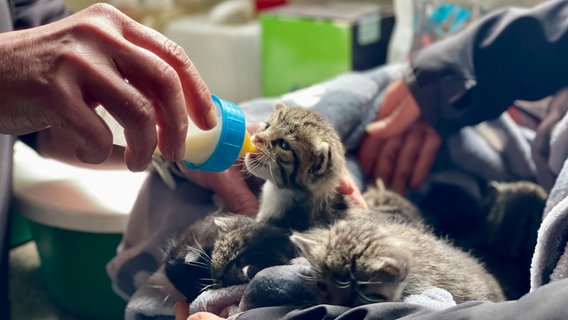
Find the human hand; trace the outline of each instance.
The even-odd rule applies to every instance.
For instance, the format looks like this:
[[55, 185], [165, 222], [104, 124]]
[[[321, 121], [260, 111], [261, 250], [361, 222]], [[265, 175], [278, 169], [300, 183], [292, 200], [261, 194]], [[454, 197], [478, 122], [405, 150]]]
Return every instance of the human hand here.
[[130, 170], [138, 171], [146, 168], [157, 145], [166, 159], [170, 161], [180, 160], [183, 154], [189, 115], [199, 128], [208, 129], [215, 125], [214, 109], [208, 89], [182, 48], [159, 33], [136, 22], [108, 4], [96, 4], [67, 18], [37, 28], [0, 34], [0, 114], [0, 133], [13, 134], [22, 134], [49, 128], [56, 128], [72, 137], [74, 156], [85, 163], [101, 163], [109, 156], [112, 148], [112, 133], [93, 109], [101, 104], [123, 127], [127, 144], [125, 162]]
[[178, 166], [184, 177], [204, 188], [212, 191], [219, 195], [225, 202], [232, 212], [254, 217], [257, 213], [259, 208], [259, 202], [256, 195], [252, 192], [245, 180], [242, 167], [239, 163], [222, 172], [209, 172], [197, 170], [191, 170], [182, 164]]
[[367, 205], [362, 195], [360, 190], [356, 184], [353, 178], [346, 168], [344, 174], [340, 182], [340, 185], [337, 191], [341, 194], [348, 196], [354, 204], [362, 208], [367, 208]]
[[441, 139], [434, 129], [420, 118], [420, 110], [417, 104], [404, 81], [399, 80], [388, 87], [381, 107], [377, 116], [377, 121], [370, 123], [366, 129], [366, 134], [359, 148], [358, 158], [365, 173], [371, 176], [373, 181], [380, 177], [389, 188], [398, 193], [403, 193], [408, 187], [417, 188], [423, 183], [434, 161], [441, 144]]
[[189, 316], [189, 305], [187, 301], [178, 301], [175, 305], [175, 320], [223, 320], [224, 318], [219, 317], [214, 314], [205, 312], [199, 312]]

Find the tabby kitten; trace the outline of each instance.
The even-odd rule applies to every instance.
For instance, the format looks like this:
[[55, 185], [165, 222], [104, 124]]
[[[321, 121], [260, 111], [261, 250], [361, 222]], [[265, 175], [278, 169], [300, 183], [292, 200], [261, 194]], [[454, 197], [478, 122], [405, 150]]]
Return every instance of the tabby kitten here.
[[268, 224], [258, 223], [253, 218], [247, 218], [245, 223], [240, 219], [223, 218], [216, 221], [223, 233], [217, 240], [214, 245], [211, 256], [211, 274], [218, 288], [233, 285], [247, 283], [261, 270], [268, 267], [288, 264], [295, 256], [295, 250], [289, 238], [289, 231]]
[[261, 201], [257, 221], [265, 222], [288, 229], [305, 230], [313, 226], [326, 225], [344, 217], [349, 206], [347, 200], [336, 191], [339, 185], [345, 165], [344, 149], [341, 140], [332, 126], [322, 117], [309, 109], [293, 107], [289, 107], [282, 103], [277, 103], [275, 112], [260, 131], [252, 135], [252, 141], [258, 148], [258, 152], [246, 154], [244, 161], [247, 171], [260, 178], [267, 180], [262, 189]]
[[362, 195], [364, 200], [367, 205], [372, 217], [376, 220], [391, 222], [404, 223], [418, 227], [424, 226], [425, 222], [421, 211], [412, 203], [401, 195], [389, 189], [384, 184], [380, 178], [376, 180], [375, 185], [369, 185], [366, 190]]
[[165, 264], [165, 271], [166, 275], [175, 288], [183, 294], [188, 301], [192, 301], [203, 291], [209, 288], [219, 288], [248, 282], [258, 271], [270, 266], [286, 264], [294, 257], [295, 251], [289, 239], [289, 232], [271, 225], [257, 223], [253, 218], [232, 214], [214, 214], [196, 222], [188, 227], [174, 239], [167, 253]]
[[447, 241], [437, 238], [425, 228], [418, 228], [407, 224], [375, 219], [371, 216], [341, 220], [328, 228], [317, 228], [301, 233], [296, 232], [291, 236], [291, 240], [312, 267], [319, 302], [353, 307], [364, 304], [387, 301], [400, 301], [411, 294], [420, 294], [425, 290], [432, 287], [442, 288], [450, 292], [457, 303], [473, 300], [483, 300], [500, 301], [505, 299], [502, 291], [497, 282], [475, 258], [451, 245]]

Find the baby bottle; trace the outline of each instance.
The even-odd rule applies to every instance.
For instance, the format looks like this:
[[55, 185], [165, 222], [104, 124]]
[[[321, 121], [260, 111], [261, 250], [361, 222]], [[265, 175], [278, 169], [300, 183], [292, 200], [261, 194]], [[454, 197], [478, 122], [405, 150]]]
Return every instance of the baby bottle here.
[[[243, 112], [238, 106], [231, 102], [221, 99], [212, 94], [212, 99], [216, 108], [217, 124], [213, 129], [207, 131], [199, 129], [196, 125], [189, 121], [189, 125], [185, 144], [185, 153], [183, 158], [183, 162], [186, 167], [195, 170], [201, 170], [213, 172], [218, 172], [226, 170], [236, 161], [238, 157], [250, 152], [254, 152], [257, 148], [250, 142], [250, 137], [246, 129], [246, 124]], [[125, 139], [122, 132], [123, 128], [102, 108], [98, 110], [99, 115], [104, 119], [113, 134], [113, 143], [122, 146], [126, 145]], [[157, 149], [155, 153], [160, 153]]]

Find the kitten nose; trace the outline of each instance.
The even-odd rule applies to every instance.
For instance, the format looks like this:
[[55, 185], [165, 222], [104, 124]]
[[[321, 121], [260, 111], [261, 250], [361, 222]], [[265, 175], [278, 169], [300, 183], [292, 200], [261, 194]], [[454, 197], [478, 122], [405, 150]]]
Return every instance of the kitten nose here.
[[256, 145], [259, 148], [265, 148], [267, 145], [267, 141], [263, 136], [258, 134], [254, 134], [251, 138], [251, 140], [255, 146]]

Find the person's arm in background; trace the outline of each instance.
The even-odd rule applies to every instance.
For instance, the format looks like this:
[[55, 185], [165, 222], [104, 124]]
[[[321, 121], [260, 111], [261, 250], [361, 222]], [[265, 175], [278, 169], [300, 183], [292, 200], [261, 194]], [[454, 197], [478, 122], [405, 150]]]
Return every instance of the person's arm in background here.
[[551, 95], [568, 84], [568, 58], [568, 1], [549, 1], [532, 9], [509, 9], [490, 14], [472, 25], [462, 33], [424, 48], [413, 57], [402, 81], [393, 84], [386, 95], [375, 122], [370, 124], [359, 151], [359, 158], [365, 171], [374, 178], [381, 177], [398, 192], [402, 192], [408, 187], [418, 187], [425, 179], [434, 159], [442, 138], [464, 127], [497, 117], [517, 100], [536, 100]]
[[27, 29], [50, 23], [59, 20], [68, 16], [72, 13], [71, 10], [63, 0], [10, 0], [6, 2], [11, 5], [12, 21], [10, 29], [17, 30]]

